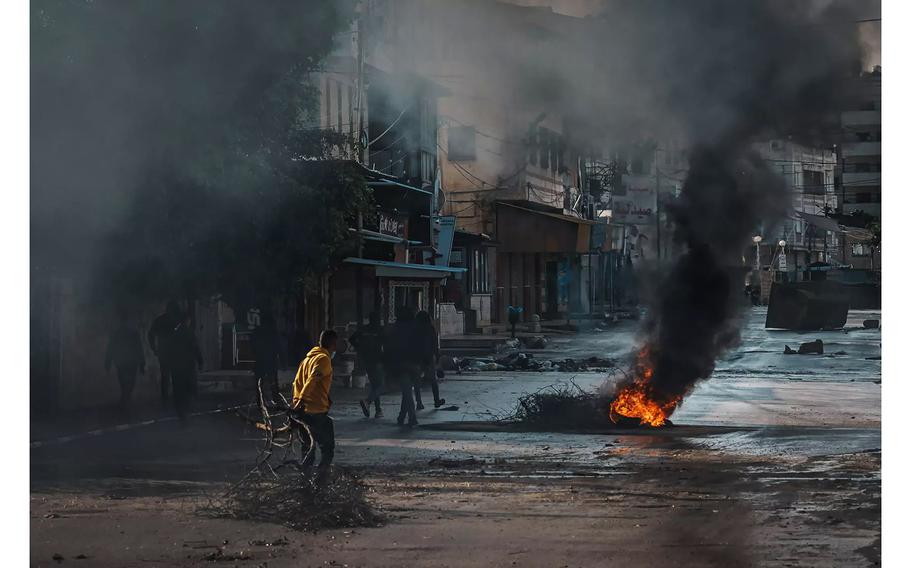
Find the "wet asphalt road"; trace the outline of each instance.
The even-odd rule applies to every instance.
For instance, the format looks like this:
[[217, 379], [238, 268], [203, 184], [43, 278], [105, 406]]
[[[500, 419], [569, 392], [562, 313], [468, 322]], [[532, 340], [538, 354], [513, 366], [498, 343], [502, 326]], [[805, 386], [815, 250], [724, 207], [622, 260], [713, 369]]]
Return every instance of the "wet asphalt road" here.
[[[396, 426], [397, 402], [393, 393], [385, 396], [385, 419], [364, 418], [356, 403], [357, 392], [343, 389], [336, 398], [337, 463], [358, 466], [407, 466], [425, 464], [434, 458], [547, 459], [559, 455], [559, 460], [582, 464], [603, 464], [601, 452], [605, 438], [632, 449], [622, 459], [647, 459], [649, 449], [693, 449], [725, 454], [732, 457], [788, 455], [823, 456], [880, 449], [881, 385], [880, 330], [858, 330], [800, 333], [764, 330], [764, 309], [750, 310], [744, 324], [742, 345], [719, 361], [714, 376], [698, 386], [673, 417], [676, 427], [658, 431], [620, 431], [589, 434], [541, 432], [466, 431], [458, 424], [500, 418], [511, 414], [520, 395], [556, 384], [573, 383], [584, 389], [595, 389], [611, 379], [600, 373], [481, 372], [449, 376], [440, 388], [450, 410], [427, 409], [420, 413], [421, 427], [411, 430]], [[32, 486], [78, 479], [128, 478], [229, 481], [246, 471], [255, 454], [256, 437], [236, 416], [227, 413], [198, 417], [186, 430], [169, 421], [55, 445], [32, 449]], [[538, 357], [626, 356], [636, 345], [635, 322], [626, 322], [617, 329], [556, 338]], [[819, 338], [825, 342], [825, 355], [783, 355], [784, 344], [796, 348], [798, 343]], [[877, 312], [852, 313], [847, 327], [860, 325], [863, 319], [880, 317]]]

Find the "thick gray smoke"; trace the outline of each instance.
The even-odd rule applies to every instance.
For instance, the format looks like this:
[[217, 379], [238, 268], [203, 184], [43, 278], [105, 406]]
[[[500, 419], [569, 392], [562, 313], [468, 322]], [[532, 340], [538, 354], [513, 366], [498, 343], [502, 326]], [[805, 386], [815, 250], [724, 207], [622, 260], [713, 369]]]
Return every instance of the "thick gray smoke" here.
[[[655, 395], [672, 400], [687, 393], [698, 380], [711, 376], [717, 356], [739, 340], [736, 301], [742, 252], [761, 222], [770, 227], [787, 213], [790, 202], [784, 183], [750, 150], [755, 141], [779, 138], [826, 146], [833, 145], [846, 82], [867, 59], [856, 21], [880, 15], [879, 2], [756, 0], [604, 0], [596, 11], [588, 1], [578, 9], [593, 16], [575, 19], [562, 1], [554, 12], [545, 7], [531, 9], [478, 0], [466, 0], [419, 11], [420, 1], [399, 3], [400, 28], [406, 40], [399, 63], [436, 76], [457, 94], [486, 106], [491, 98], [510, 101], [504, 112], [519, 116], [527, 108], [531, 118], [541, 110], [564, 118], [573, 127], [569, 133], [577, 147], [600, 146], [609, 149], [647, 140], [678, 139], [689, 147], [689, 172], [680, 197], [670, 208], [679, 255], [659, 278], [645, 330], [655, 366]], [[527, 122], [518, 121], [511, 137], [520, 138]], [[542, 2], [514, 2], [539, 6]]]
[[[151, 184], [167, 185], [166, 178], [188, 179], [223, 190], [250, 190], [241, 184], [253, 174], [227, 158], [233, 152], [256, 149], [269, 143], [297, 117], [288, 113], [289, 104], [273, 99], [277, 86], [296, 70], [316, 68], [350, 18], [350, 2], [323, 2], [316, 0], [282, 0], [260, 4], [235, 0], [217, 2], [85, 0], [37, 0], [31, 3], [31, 233], [33, 266], [70, 275], [85, 274], [98, 251], [99, 240], [124, 223], [128, 213], [135, 210], [137, 195]], [[188, 227], [210, 221], [218, 212], [186, 202], [180, 212], [189, 217]], [[123, 243], [123, 255], [142, 247], [144, 243]], [[300, 87], [291, 96], [305, 97]]]

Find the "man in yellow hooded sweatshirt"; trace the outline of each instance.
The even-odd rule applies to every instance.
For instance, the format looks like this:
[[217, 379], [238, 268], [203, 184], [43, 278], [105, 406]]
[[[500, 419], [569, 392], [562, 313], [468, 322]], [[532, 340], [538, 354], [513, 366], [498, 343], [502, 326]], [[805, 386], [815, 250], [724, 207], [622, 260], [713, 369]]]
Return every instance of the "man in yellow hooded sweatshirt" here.
[[[333, 420], [327, 415], [332, 402], [329, 395], [333, 376], [332, 359], [337, 347], [338, 335], [334, 330], [324, 330], [319, 336], [319, 345], [311, 349], [301, 363], [293, 383], [293, 406], [299, 417], [310, 429], [321, 454], [319, 469], [326, 469], [331, 465], [334, 455], [335, 441]], [[302, 464], [305, 468], [311, 467], [315, 459], [315, 452], [311, 452], [309, 446], [302, 447], [303, 455], [307, 457]]]

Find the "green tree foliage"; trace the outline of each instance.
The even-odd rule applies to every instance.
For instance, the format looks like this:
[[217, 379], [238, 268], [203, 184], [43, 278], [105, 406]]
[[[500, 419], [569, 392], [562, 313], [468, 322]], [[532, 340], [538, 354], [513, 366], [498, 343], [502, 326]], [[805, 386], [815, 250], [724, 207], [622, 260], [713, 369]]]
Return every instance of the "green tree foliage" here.
[[311, 80], [335, 45], [349, 40], [350, 3], [308, 0], [188, 2], [181, 0], [142, 2], [115, 0], [39, 0], [32, 3], [32, 241], [34, 262], [72, 270], [91, 265], [93, 281], [104, 299], [117, 302], [158, 300], [171, 296], [224, 294], [228, 300], [251, 289], [262, 295], [282, 292], [328, 270], [349, 241], [348, 224], [368, 204], [369, 195], [355, 167], [329, 158], [333, 149], [350, 144], [342, 135], [318, 129], [318, 97]]

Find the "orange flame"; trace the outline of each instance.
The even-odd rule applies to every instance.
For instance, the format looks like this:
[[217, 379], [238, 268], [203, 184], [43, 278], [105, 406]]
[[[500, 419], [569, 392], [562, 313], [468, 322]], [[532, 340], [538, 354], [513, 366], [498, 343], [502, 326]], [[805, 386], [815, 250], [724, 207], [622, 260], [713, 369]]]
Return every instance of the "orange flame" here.
[[655, 398], [651, 381], [653, 377], [653, 365], [650, 359], [650, 345], [645, 345], [639, 352], [633, 370], [633, 382], [621, 390], [610, 405], [610, 418], [615, 423], [619, 422], [619, 417], [636, 418], [640, 419], [640, 424], [658, 427], [665, 425], [668, 418], [675, 411], [680, 399], [676, 398], [668, 402], [658, 402]]

